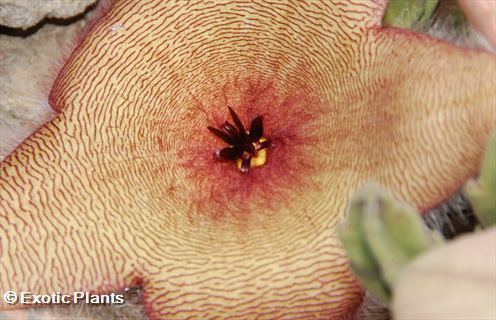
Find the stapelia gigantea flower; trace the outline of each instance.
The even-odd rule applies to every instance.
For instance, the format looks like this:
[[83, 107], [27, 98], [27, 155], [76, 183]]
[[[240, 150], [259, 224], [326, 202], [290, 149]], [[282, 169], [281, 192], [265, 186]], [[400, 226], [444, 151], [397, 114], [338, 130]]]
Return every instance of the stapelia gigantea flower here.
[[[495, 125], [495, 57], [489, 54], [466, 50], [407, 31], [379, 26], [386, 4], [383, 0], [215, 2], [114, 1], [84, 37], [63, 66], [52, 88], [49, 102], [60, 114], [27, 139], [0, 166], [0, 219], [1, 231], [0, 289], [45, 293], [84, 290], [110, 292], [140, 281], [144, 289], [144, 302], [151, 318], [318, 318], [337, 319], [353, 313], [361, 298], [361, 291], [348, 268], [347, 261], [337, 239], [335, 227], [345, 213], [349, 195], [371, 178], [422, 210], [434, 206], [448, 196], [477, 171], [484, 146]], [[263, 118], [263, 137], [272, 142], [263, 164], [241, 173], [236, 164], [213, 155], [227, 145], [207, 129], [230, 121], [228, 107], [234, 109], [245, 126], [258, 116]]]

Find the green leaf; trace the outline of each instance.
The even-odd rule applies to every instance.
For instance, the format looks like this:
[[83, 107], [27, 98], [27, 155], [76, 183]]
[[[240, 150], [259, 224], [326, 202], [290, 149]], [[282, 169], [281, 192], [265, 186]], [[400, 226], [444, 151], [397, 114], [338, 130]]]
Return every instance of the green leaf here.
[[404, 266], [417, 256], [438, 242], [441, 236], [426, 229], [419, 214], [413, 208], [397, 202], [376, 186], [368, 185], [362, 191], [355, 194], [351, 201], [348, 218], [348, 225], [340, 231], [340, 238], [351, 262], [352, 269], [371, 293], [384, 302], [388, 302], [391, 296], [391, 292]]
[[408, 28], [425, 24], [431, 17], [440, 0], [390, 0], [386, 12], [385, 16], [383, 21], [385, 25], [397, 27]]
[[486, 228], [496, 224], [496, 135], [490, 141], [485, 155], [480, 174], [480, 176], [477, 183], [471, 183], [467, 185], [467, 193], [482, 226]]
[[348, 226], [340, 230], [339, 235], [341, 241], [347, 253], [350, 260], [351, 268], [360, 279], [366, 288], [382, 301], [387, 302], [391, 296], [389, 286], [383, 281], [379, 264], [369, 247], [364, 236], [365, 234], [363, 230], [364, 221], [363, 214], [363, 207], [366, 203], [363, 194], [357, 194], [352, 201], [350, 206], [348, 218]]

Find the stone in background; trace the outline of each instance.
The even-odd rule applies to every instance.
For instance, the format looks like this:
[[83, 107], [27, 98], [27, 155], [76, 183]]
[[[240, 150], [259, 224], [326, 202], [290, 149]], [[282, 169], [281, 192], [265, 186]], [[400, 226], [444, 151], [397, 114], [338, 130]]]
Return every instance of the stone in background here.
[[[96, 0], [80, 0], [76, 1], [56, 0], [0, 0], [0, 24], [4, 25], [0, 30], [0, 161], [7, 155], [33, 131], [55, 116], [47, 101], [50, 85], [56, 76], [57, 64], [62, 64], [62, 60], [69, 52], [69, 48], [77, 34], [85, 27], [92, 16], [92, 12], [85, 14], [85, 10], [95, 9], [88, 4], [94, 4]], [[49, 17], [71, 17], [79, 16], [74, 23], [59, 21], [55, 24], [49, 24], [39, 20]]]
[[0, 0], [0, 25], [15, 28], [27, 29], [37, 24], [41, 21], [46, 18], [65, 19], [73, 17], [78, 15], [85, 11], [87, 7], [92, 5], [98, 0], [46, 0], [42, 1], [30, 0]]

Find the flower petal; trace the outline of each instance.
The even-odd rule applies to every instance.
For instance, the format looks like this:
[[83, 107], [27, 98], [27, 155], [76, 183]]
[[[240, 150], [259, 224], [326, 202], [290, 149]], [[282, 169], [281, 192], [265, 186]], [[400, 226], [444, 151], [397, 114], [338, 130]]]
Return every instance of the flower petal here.
[[[115, 290], [142, 279], [149, 318], [252, 318], [349, 318], [361, 299], [361, 290], [351, 274], [334, 228], [344, 215], [349, 195], [371, 177], [421, 208], [434, 205], [458, 187], [477, 169], [488, 134], [494, 127], [493, 109], [488, 108], [494, 99], [494, 57], [445, 45], [394, 29], [379, 28], [379, 9], [386, 1], [303, 1], [209, 2], [116, 0], [81, 40], [55, 81], [48, 101], [61, 114], [34, 133], [0, 164], [0, 251], [1, 289], [42, 293]], [[224, 118], [226, 104], [250, 117], [262, 113], [272, 124], [264, 131], [275, 144], [267, 164], [243, 176], [212, 159], [212, 151], [219, 147], [205, 127]]]

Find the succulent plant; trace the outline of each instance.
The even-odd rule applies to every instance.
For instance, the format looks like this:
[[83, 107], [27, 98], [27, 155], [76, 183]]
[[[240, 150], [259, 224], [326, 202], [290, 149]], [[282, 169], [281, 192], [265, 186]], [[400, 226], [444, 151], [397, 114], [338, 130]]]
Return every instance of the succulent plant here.
[[[79, 41], [52, 86], [49, 102], [59, 115], [32, 135], [0, 164], [0, 291], [10, 290], [42, 293], [84, 291], [107, 293], [135, 284], [141, 285], [148, 315], [152, 318], [344, 318], [355, 312], [363, 293], [351, 272], [336, 233], [336, 226], [345, 216], [349, 196], [367, 181], [374, 180], [422, 211], [444, 200], [478, 170], [484, 147], [496, 125], [494, 81], [496, 62], [492, 54], [462, 49], [409, 31], [381, 26], [386, 0], [306, 2], [300, 1], [219, 2], [153, 1], [118, 0], [111, 3]], [[263, 116], [264, 137], [272, 142], [263, 164], [244, 172], [213, 155], [224, 145], [207, 127], [218, 128], [230, 117], [227, 106], [234, 109], [242, 124]], [[1, 308], [16, 308], [3, 302]]]

